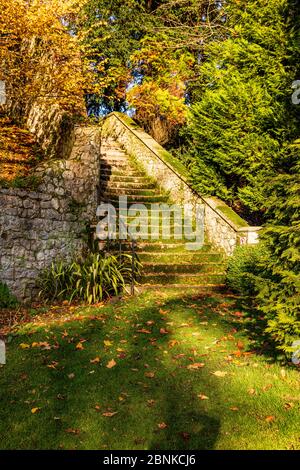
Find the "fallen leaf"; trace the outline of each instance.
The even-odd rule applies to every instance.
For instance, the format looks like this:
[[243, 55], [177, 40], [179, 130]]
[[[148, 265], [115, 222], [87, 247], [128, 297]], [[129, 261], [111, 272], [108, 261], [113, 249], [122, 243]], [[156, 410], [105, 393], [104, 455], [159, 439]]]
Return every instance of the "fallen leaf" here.
[[159, 429], [166, 429], [168, 427], [166, 423], [162, 422], [163, 423], [159, 423], [158, 426]]
[[209, 398], [209, 397], [203, 394], [199, 394], [197, 395], [200, 400], [208, 400]]
[[264, 392], [269, 390], [269, 389], [273, 387], [273, 385], [272, 384], [268, 384], [263, 387], [262, 388], [262, 389]]
[[285, 403], [284, 406], [285, 409], [288, 410], [294, 407], [294, 404], [290, 402], [289, 403]]
[[238, 407], [234, 406], [229, 408], [231, 409], [229, 410], [233, 411], [237, 411], [240, 409]]
[[145, 377], [151, 378], [154, 378], [155, 377], [155, 373], [153, 372], [145, 372], [144, 376], [145, 374]]
[[194, 363], [192, 364], [187, 366], [187, 369], [191, 370], [192, 369], [197, 369], [202, 368], [206, 365], [203, 363]]
[[92, 364], [96, 364], [100, 362], [100, 357], [96, 356], [98, 357], [94, 357], [96, 358], [90, 360], [91, 365]]
[[252, 388], [248, 390], [248, 393], [251, 395], [256, 395], [257, 392], [256, 391], [254, 388]]
[[73, 434], [77, 435], [80, 434], [80, 430], [79, 429], [69, 428], [65, 430], [66, 433]]
[[236, 312], [232, 312], [234, 313], [230, 314], [236, 317], [240, 318], [244, 316], [243, 313], [242, 313], [238, 311]]
[[171, 348], [172, 348], [180, 343], [176, 340], [170, 340], [168, 343], [168, 347]]
[[110, 369], [116, 366], [116, 361], [113, 359], [109, 361], [106, 367]]
[[169, 313], [169, 311], [167, 310], [159, 309], [159, 313], [162, 315], [165, 315]]
[[105, 347], [109, 347], [113, 345], [113, 343], [112, 342], [108, 340], [104, 340], [104, 345]]
[[74, 373], [70, 373], [69, 375], [68, 373], [68, 378], [71, 379], [72, 379], [76, 376], [75, 375]]
[[160, 330], [160, 334], [169, 334], [169, 333], [166, 329], [162, 328]]
[[146, 329], [140, 329], [136, 331], [139, 333], [147, 334], [151, 334], [151, 331], [150, 331]]
[[155, 400], [151, 399], [146, 401], [148, 402], [147, 403], [150, 407], [154, 405], [155, 404]]
[[217, 377], [225, 377], [227, 374], [227, 372], [223, 371], [216, 371], [211, 374], [215, 375]]
[[275, 421], [275, 417], [273, 416], [267, 416], [265, 419], [266, 422], [270, 423]]
[[33, 408], [31, 410], [32, 415], [33, 414], [35, 414], [40, 411], [41, 408], [37, 407]]
[[25, 343], [22, 343], [18, 346], [22, 349], [26, 349], [30, 348], [30, 345]]
[[105, 417], [112, 417], [118, 413], [119, 412], [105, 412], [101, 414]]
[[79, 350], [83, 350], [84, 348], [83, 344], [80, 342], [76, 345], [76, 349]]

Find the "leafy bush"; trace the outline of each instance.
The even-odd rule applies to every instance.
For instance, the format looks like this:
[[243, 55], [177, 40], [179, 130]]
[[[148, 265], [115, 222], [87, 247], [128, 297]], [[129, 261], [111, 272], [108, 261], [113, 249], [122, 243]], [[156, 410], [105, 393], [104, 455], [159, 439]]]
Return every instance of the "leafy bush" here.
[[0, 283], [0, 308], [14, 308], [17, 306], [18, 302], [15, 296], [12, 295], [7, 285], [1, 282]]
[[[113, 294], [117, 295], [125, 286], [126, 282], [131, 282], [132, 266], [132, 256], [127, 254], [122, 254], [118, 257], [113, 255], [106, 256], [99, 253], [90, 253], [85, 260], [78, 262], [65, 263], [61, 261], [54, 263], [44, 272], [40, 278], [41, 296], [48, 299], [68, 300], [71, 301], [76, 299], [85, 301], [89, 303], [96, 303]], [[138, 260], [135, 260], [135, 272], [139, 273], [140, 264]]]
[[254, 296], [258, 294], [262, 273], [262, 268], [265, 267], [265, 261], [268, 255], [265, 246], [261, 243], [257, 245], [248, 245], [237, 247], [234, 252], [233, 256], [229, 259], [226, 278], [228, 286], [234, 291], [246, 296]]
[[293, 145], [284, 162], [286, 172], [273, 179], [266, 187], [266, 214], [270, 223], [260, 233], [261, 243], [255, 247], [247, 246], [236, 249], [233, 257], [229, 262], [227, 277], [228, 285], [237, 292], [254, 297], [256, 305], [261, 315], [263, 315], [266, 322], [265, 332], [278, 349], [289, 355], [294, 351], [293, 343], [299, 340], [300, 336], [300, 221], [300, 165], [297, 163], [300, 145], [300, 141], [296, 141]]

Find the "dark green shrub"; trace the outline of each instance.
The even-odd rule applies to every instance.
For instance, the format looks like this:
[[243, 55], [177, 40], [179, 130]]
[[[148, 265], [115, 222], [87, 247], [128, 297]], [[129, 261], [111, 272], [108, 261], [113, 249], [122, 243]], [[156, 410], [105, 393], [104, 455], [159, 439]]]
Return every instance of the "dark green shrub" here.
[[265, 260], [267, 257], [267, 250], [261, 243], [256, 245], [248, 245], [237, 247], [234, 252], [233, 256], [229, 259], [226, 278], [227, 284], [232, 290], [246, 296], [254, 296], [258, 294], [260, 282], [261, 281], [262, 269], [265, 265]]
[[0, 308], [14, 308], [17, 306], [18, 302], [16, 298], [16, 297], [11, 294], [9, 289], [8, 286], [0, 281]]
[[[85, 301], [91, 304], [99, 302], [112, 295], [116, 295], [122, 291], [127, 283], [131, 282], [132, 264], [132, 259], [131, 255], [125, 254], [118, 256], [111, 255], [107, 256], [100, 253], [92, 253], [87, 256], [85, 260], [78, 262], [65, 263], [61, 261], [52, 264], [41, 276], [39, 282], [41, 288], [40, 295], [45, 298], [52, 300], [80, 300]], [[135, 271], [138, 272], [140, 267], [139, 261], [135, 259]]]

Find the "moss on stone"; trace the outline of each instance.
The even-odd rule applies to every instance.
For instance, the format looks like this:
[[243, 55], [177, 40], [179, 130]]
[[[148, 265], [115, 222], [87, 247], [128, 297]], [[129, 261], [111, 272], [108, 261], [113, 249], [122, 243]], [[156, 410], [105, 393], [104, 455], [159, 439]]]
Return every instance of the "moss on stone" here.
[[223, 214], [233, 223], [238, 227], [247, 227], [249, 226], [247, 222], [238, 215], [235, 211], [225, 204], [220, 204], [215, 208]]

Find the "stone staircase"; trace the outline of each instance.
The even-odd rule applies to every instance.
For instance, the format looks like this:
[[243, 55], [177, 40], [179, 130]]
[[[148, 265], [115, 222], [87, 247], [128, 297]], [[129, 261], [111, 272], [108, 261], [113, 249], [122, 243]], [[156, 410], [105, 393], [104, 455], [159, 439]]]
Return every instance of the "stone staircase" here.
[[[161, 237], [157, 240], [146, 240], [138, 239], [137, 244], [137, 251], [139, 258], [143, 265], [142, 274], [140, 285], [150, 288], [161, 286], [170, 287], [195, 287], [205, 289], [218, 289], [223, 287], [224, 279], [224, 269], [225, 261], [224, 256], [209, 243], [205, 243], [200, 249], [192, 251], [186, 250], [186, 240], [162, 239], [160, 218], [155, 223]], [[156, 182], [151, 180], [137, 164], [132, 157], [128, 156], [114, 140], [108, 139], [101, 144], [101, 176], [100, 180], [101, 196], [101, 201], [113, 204], [118, 212], [119, 195], [126, 195], [129, 207], [131, 203], [141, 203], [148, 207], [155, 203], [172, 203], [167, 195], [162, 193], [158, 187]], [[130, 252], [130, 243], [125, 241], [121, 243], [123, 251]], [[144, 219], [145, 229], [149, 228], [147, 219]]]

